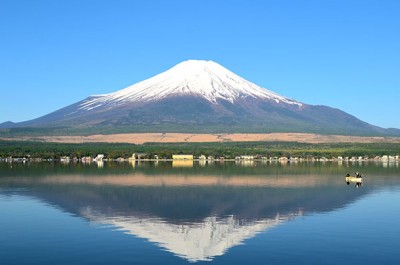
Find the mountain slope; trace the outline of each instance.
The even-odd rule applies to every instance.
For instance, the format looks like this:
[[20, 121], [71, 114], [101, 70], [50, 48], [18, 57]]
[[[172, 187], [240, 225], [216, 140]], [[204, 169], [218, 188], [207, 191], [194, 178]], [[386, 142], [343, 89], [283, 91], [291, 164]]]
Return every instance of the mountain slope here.
[[82, 105], [82, 109], [89, 110], [107, 105], [121, 105], [128, 102], [145, 102], [156, 101], [173, 96], [185, 95], [198, 96], [204, 98], [212, 103], [217, 103], [217, 100], [225, 100], [233, 103], [241, 98], [248, 97], [272, 100], [278, 103], [281, 101], [285, 103], [301, 106], [301, 103], [286, 98], [266, 89], [260, 87], [240, 77], [216, 63], [211, 61], [204, 61], [190, 60], [181, 63], [168, 70], [154, 77], [113, 93], [102, 95], [94, 96], [90, 98]]
[[386, 130], [366, 123], [342, 111], [324, 106], [314, 106], [298, 102], [256, 85], [242, 78], [216, 63], [211, 61], [190, 60], [181, 63], [158, 75], [113, 93], [91, 96], [81, 101], [39, 118], [29, 121], [15, 124], [11, 123], [3, 124], [2, 128], [29, 127], [38, 128], [42, 127], [51, 128], [61, 127], [83, 131], [90, 129], [100, 132], [132, 132], [143, 131], [152, 132], [156, 131], [193, 132], [308, 132], [332, 134], [369, 135], [400, 135], [400, 130]]

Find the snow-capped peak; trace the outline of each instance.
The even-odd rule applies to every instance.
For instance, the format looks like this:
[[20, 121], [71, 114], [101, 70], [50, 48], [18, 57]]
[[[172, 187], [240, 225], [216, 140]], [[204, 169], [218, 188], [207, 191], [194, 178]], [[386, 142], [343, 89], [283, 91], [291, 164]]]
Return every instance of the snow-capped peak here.
[[189, 60], [181, 63], [164, 72], [153, 77], [118, 91], [108, 94], [93, 96], [82, 104], [81, 109], [89, 110], [103, 105], [112, 103], [117, 105], [129, 102], [142, 102], [155, 101], [172, 96], [181, 95], [190, 95], [202, 97], [215, 104], [219, 100], [225, 100], [233, 103], [240, 98], [248, 97], [272, 100], [278, 103], [283, 102], [289, 104], [301, 106], [302, 104], [298, 102], [282, 96], [252, 83], [244, 79], [216, 63], [212, 61], [198, 60]]

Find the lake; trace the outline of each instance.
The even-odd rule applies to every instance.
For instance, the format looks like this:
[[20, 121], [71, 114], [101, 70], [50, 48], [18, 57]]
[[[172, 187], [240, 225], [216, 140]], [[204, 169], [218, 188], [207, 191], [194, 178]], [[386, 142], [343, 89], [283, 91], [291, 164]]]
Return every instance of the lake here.
[[[400, 264], [400, 168], [398, 163], [308, 163], [287, 164], [254, 162], [240, 163], [157, 162], [111, 163], [98, 164], [22, 163], [0, 163], [0, 264], [190, 264]], [[345, 174], [364, 173], [362, 186], [345, 182]]]

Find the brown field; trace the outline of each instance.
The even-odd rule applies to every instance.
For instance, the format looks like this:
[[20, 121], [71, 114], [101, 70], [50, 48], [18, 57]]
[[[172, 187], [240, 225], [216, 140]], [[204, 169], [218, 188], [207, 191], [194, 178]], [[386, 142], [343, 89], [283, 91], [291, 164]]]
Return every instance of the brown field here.
[[293, 142], [312, 143], [342, 143], [346, 142], [359, 143], [400, 143], [400, 137], [368, 137], [354, 136], [332, 135], [322, 135], [306, 133], [279, 133], [257, 134], [236, 133], [228, 134], [201, 134], [179, 133], [132, 133], [128, 134], [95, 135], [85, 136], [45, 136], [5, 138], [0, 138], [2, 140], [18, 140], [51, 142], [64, 143], [88, 143], [92, 142], [115, 143], [124, 143], [141, 144], [149, 142], [162, 143], [195, 142], [239, 142], [262, 141], [270, 142], [279, 141]]

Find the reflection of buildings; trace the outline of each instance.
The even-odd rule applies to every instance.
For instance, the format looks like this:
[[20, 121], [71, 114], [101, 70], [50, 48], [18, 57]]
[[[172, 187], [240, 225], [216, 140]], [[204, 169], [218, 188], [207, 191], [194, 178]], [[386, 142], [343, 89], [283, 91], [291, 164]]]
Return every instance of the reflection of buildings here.
[[193, 160], [173, 160], [172, 163], [172, 167], [193, 167]]
[[98, 160], [100, 161], [96, 161], [97, 167], [99, 168], [103, 168], [104, 166], [104, 161], [102, 160]]
[[205, 167], [207, 162], [205, 159], [202, 159], [198, 161], [198, 162], [201, 167]]
[[237, 219], [233, 216], [223, 218], [209, 217], [205, 218], [202, 222], [192, 223], [184, 223], [178, 224], [166, 222], [157, 218], [144, 218], [117, 216], [106, 216], [91, 210], [91, 208], [85, 208], [81, 213], [81, 215], [96, 223], [110, 225], [114, 225], [124, 232], [150, 241], [182, 258], [186, 259], [191, 262], [202, 261], [211, 261], [214, 257], [222, 255], [232, 247], [238, 245], [242, 244], [244, 240], [254, 237], [257, 233], [264, 232], [303, 213], [300, 212], [295, 214], [282, 216], [276, 214], [275, 218], [270, 218], [254, 221], [242, 221]]
[[137, 161], [135, 160], [133, 160], [129, 159], [129, 163], [134, 169], [136, 166]]
[[238, 165], [247, 167], [245, 166], [249, 166], [248, 167], [254, 166], [254, 160], [235, 160], [235, 164]]

